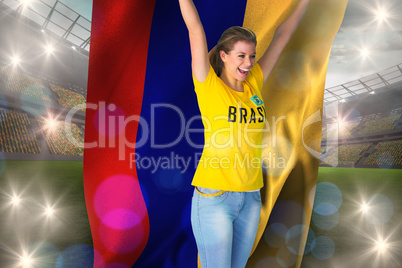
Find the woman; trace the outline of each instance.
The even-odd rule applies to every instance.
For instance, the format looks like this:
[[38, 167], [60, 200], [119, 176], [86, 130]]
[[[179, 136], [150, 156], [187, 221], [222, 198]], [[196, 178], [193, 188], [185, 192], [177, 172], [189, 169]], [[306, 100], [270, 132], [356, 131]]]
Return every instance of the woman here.
[[261, 161], [261, 142], [265, 119], [265, 109], [261, 94], [261, 89], [279, 58], [284, 48], [297, 28], [307, 8], [309, 0], [301, 0], [291, 15], [276, 29], [272, 42], [263, 55], [256, 64], [256, 36], [252, 31], [243, 27], [234, 26], [225, 31], [215, 47], [208, 54], [206, 36], [195, 6], [191, 0], [179, 0], [182, 15], [189, 32], [191, 51], [193, 80], [204, 125], [205, 145], [192, 183], [195, 187], [192, 203], [191, 221], [202, 267], [245, 267], [256, 236], [261, 208], [260, 188], [263, 187]]

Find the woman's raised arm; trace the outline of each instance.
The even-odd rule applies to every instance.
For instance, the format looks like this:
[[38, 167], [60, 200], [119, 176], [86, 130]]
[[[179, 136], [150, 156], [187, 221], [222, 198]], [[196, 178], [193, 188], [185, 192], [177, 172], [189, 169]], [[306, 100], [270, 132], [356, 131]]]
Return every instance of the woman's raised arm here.
[[192, 61], [192, 72], [194, 76], [197, 81], [202, 82], [206, 79], [209, 71], [209, 62], [208, 51], [205, 33], [197, 11], [195, 6], [192, 0], [179, 0], [181, 12], [189, 33]]
[[259, 59], [258, 63], [260, 64], [263, 74], [263, 79], [264, 83], [265, 83], [278, 60], [282, 52], [287, 44], [299, 25], [307, 9], [310, 0], [301, 0], [291, 15], [277, 27], [270, 45], [269, 46], [262, 57]]

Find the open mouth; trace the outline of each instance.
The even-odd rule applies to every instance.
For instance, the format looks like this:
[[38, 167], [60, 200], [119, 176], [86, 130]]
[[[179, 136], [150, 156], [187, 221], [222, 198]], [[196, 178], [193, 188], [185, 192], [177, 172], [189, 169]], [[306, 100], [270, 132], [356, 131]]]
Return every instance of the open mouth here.
[[239, 71], [241, 75], [246, 76], [247, 76], [248, 72], [249, 74], [250, 69], [248, 69], [238, 68]]

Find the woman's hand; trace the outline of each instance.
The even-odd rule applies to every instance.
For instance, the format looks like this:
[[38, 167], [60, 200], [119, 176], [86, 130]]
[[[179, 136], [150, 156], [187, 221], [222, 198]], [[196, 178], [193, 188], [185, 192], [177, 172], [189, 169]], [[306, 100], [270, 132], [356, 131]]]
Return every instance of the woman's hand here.
[[197, 81], [202, 82], [206, 79], [210, 68], [209, 65], [209, 61], [207, 43], [205, 33], [202, 24], [195, 6], [192, 0], [179, 0], [181, 12], [189, 33], [192, 61], [192, 72], [194, 76]]

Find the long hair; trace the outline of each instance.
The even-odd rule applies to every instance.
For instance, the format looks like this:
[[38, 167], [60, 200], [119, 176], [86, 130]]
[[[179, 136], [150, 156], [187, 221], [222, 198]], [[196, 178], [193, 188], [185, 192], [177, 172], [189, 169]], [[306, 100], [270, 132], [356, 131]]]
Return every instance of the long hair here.
[[227, 55], [233, 48], [233, 45], [238, 41], [246, 41], [257, 45], [257, 41], [256, 36], [254, 32], [246, 28], [238, 26], [233, 26], [224, 31], [219, 40], [216, 46], [211, 50], [209, 59], [210, 63], [219, 78], [221, 74], [224, 66], [223, 60], [222, 62], [220, 55], [220, 51], [224, 51]]

